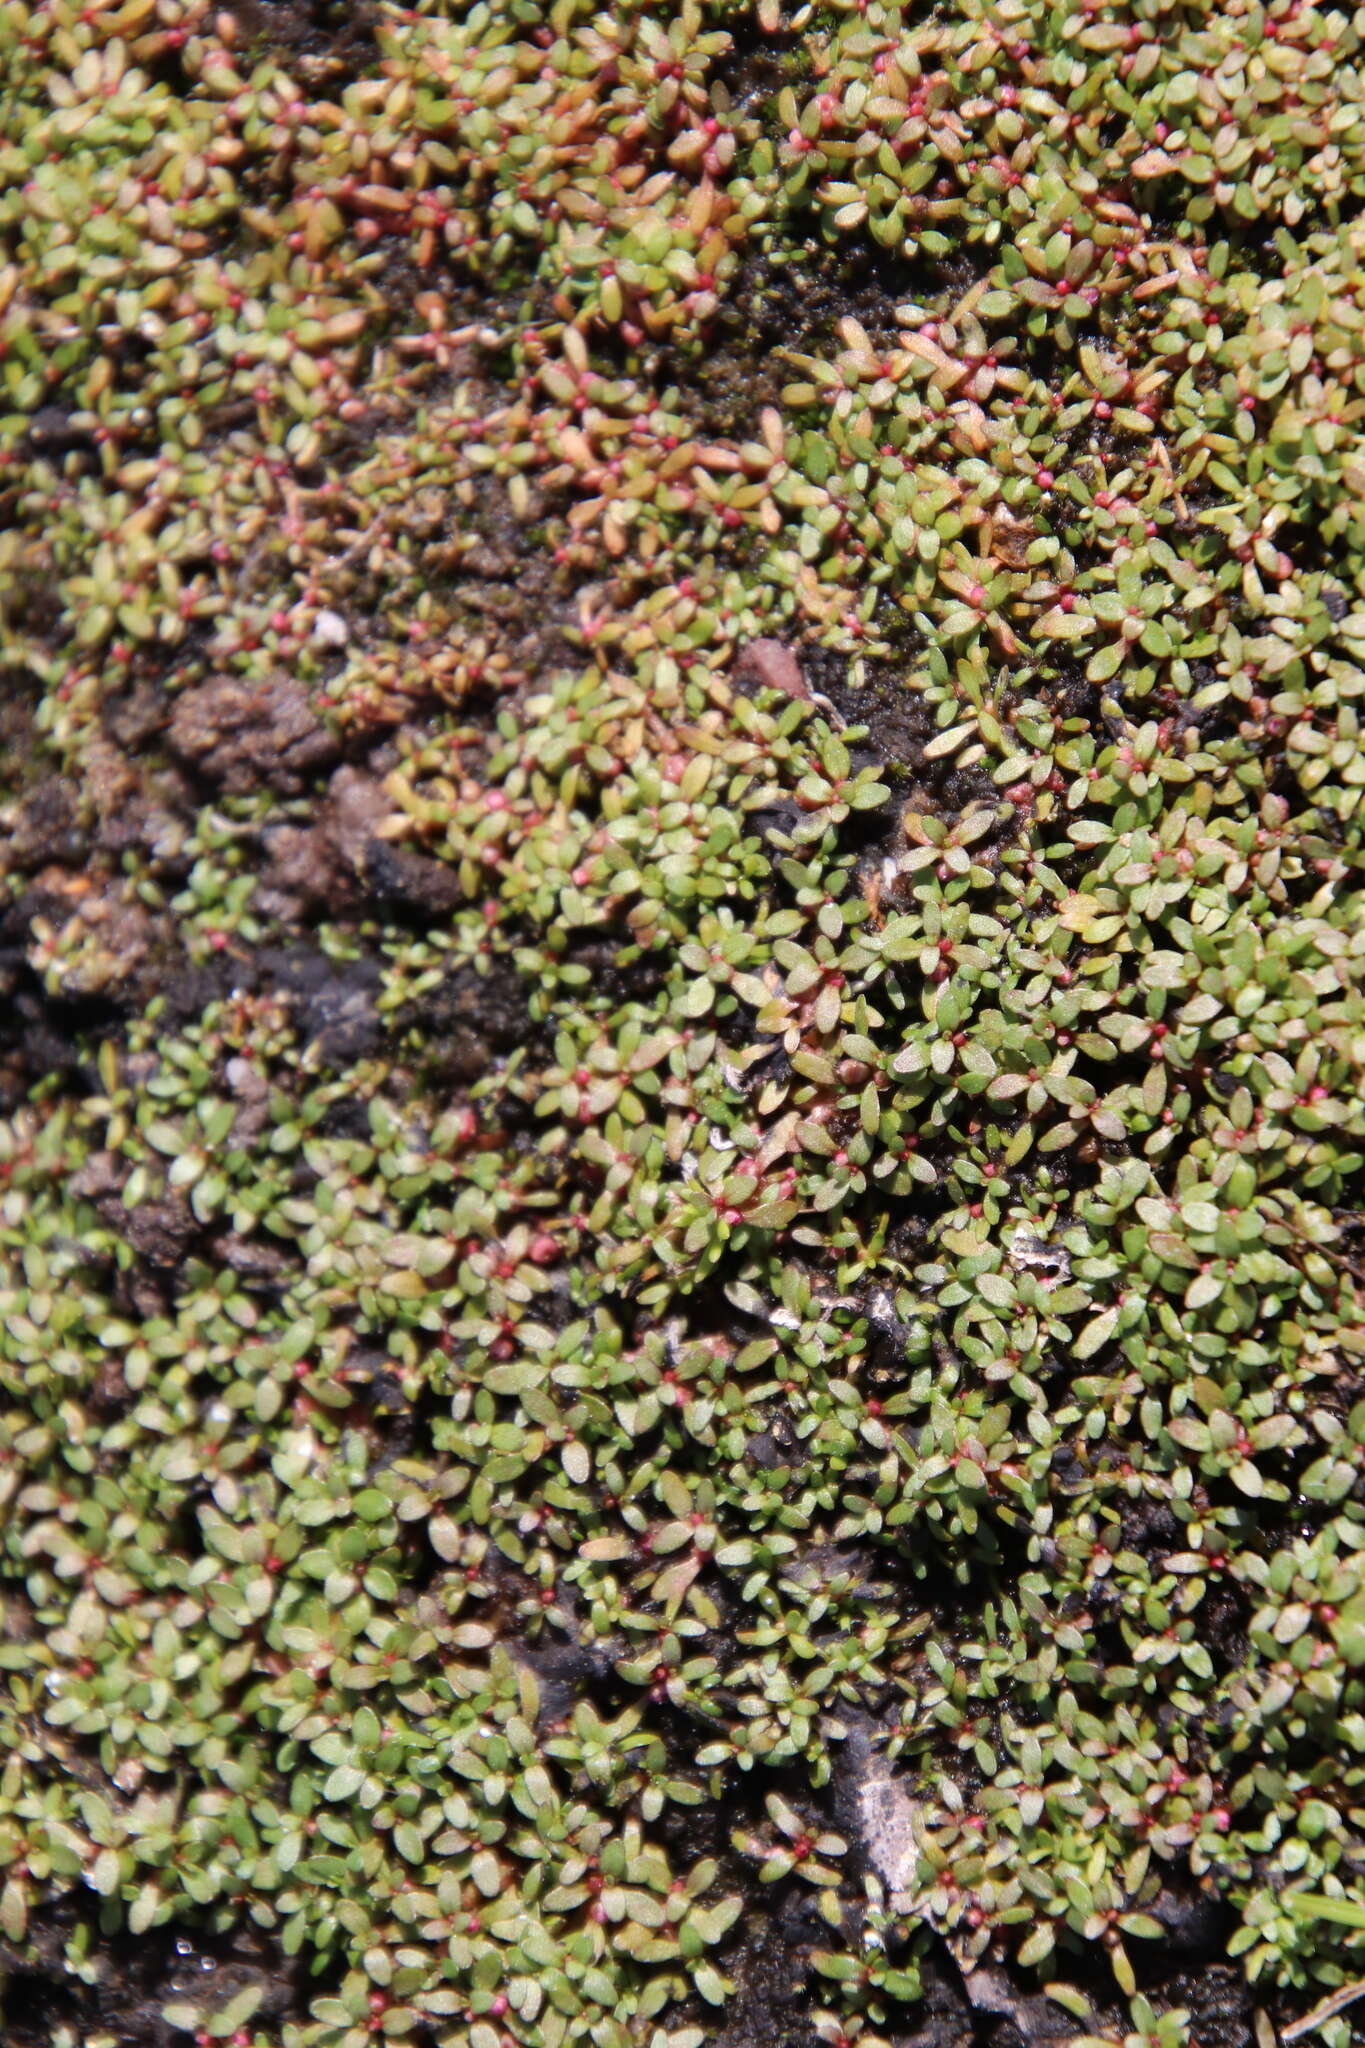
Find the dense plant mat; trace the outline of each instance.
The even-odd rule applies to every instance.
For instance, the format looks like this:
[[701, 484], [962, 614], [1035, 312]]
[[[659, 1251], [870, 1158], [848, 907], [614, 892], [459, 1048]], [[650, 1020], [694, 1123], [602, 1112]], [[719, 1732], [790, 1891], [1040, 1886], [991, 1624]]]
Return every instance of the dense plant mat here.
[[1365, 1959], [1365, 965], [1360, 708], [1365, 677], [1365, 126], [1356, 17], [1307, 4], [644, 5], [11, 0], [0, 6], [0, 2014], [9, 2047], [836, 2048], [1348, 2041]]

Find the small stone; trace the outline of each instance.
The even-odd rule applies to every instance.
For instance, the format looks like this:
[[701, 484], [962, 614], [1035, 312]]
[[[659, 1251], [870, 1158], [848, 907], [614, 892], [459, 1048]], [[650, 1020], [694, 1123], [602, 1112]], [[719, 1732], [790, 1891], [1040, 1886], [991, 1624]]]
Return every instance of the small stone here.
[[317, 615], [312, 628], [312, 637], [318, 645], [332, 649], [341, 649], [349, 643], [349, 629], [345, 620], [340, 614], [330, 609], [323, 609]]
[[1031, 1233], [1019, 1232], [1008, 1246], [1008, 1256], [1015, 1269], [1036, 1269], [1050, 1275], [1053, 1285], [1070, 1278], [1070, 1258], [1064, 1247], [1055, 1245]]
[[887, 1889], [893, 1910], [903, 1911], [915, 1874], [919, 1851], [914, 1826], [921, 1810], [902, 1780], [874, 1766], [859, 1788], [859, 1817], [868, 1860]]
[[113, 1153], [107, 1150], [98, 1150], [89, 1155], [85, 1162], [68, 1178], [68, 1192], [81, 1199], [93, 1200], [119, 1191], [126, 1176], [127, 1166]]
[[395, 813], [395, 805], [385, 794], [381, 780], [347, 764], [336, 771], [329, 784], [330, 808], [329, 829], [339, 852], [353, 871], [360, 872], [368, 844], [380, 825]]
[[762, 637], [749, 642], [740, 652], [735, 669], [735, 680], [752, 682], [806, 702], [813, 701], [811, 690], [805, 679], [799, 660], [790, 645], [773, 637]]

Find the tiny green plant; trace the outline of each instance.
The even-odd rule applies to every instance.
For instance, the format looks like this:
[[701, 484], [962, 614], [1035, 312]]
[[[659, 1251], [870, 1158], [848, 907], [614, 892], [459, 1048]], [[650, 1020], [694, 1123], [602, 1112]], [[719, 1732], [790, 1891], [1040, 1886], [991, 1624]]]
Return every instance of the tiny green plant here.
[[936, 2013], [1126, 2048], [1172, 2048], [1227, 2018], [1343, 2048], [1365, 1964], [1365, 262], [1361, 23], [1309, 0], [1240, 7], [689, 0], [665, 21], [639, 2], [382, 0], [353, 17], [188, 0], [0, 0], [0, 1754], [0, 2012], [17, 2048], [162, 2031], [202, 2048], [690, 2048], [795, 2038], [886, 2048]]

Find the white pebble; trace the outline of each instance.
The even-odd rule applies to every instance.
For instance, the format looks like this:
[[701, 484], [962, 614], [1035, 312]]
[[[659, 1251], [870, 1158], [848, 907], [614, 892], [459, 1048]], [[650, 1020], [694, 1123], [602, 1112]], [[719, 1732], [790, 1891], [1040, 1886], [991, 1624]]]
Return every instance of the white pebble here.
[[330, 609], [323, 609], [317, 614], [312, 631], [313, 640], [324, 646], [334, 648], [344, 647], [348, 643], [349, 632], [346, 622], [341, 615]]

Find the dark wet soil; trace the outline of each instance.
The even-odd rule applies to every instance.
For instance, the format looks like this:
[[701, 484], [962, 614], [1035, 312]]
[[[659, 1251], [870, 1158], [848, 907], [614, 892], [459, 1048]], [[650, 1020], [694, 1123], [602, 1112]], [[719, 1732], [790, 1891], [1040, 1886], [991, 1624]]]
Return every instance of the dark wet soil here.
[[[136, 1937], [101, 1932], [98, 1913], [72, 1894], [38, 1913], [30, 1924], [37, 1958], [19, 1957], [0, 1940], [0, 1971], [5, 1972], [0, 2010], [5, 2048], [56, 2048], [57, 2043], [83, 2044], [97, 2039], [108, 2048], [184, 2048], [189, 2036], [164, 2017], [164, 2008], [211, 1993], [223, 2005], [250, 1987], [261, 1993], [253, 2024], [273, 2030], [303, 2017], [319, 1986], [259, 1931], [239, 1927], [229, 1936], [215, 1936], [201, 1928], [175, 1925]], [[80, 1977], [68, 1970], [63, 1954], [83, 1922], [88, 1936], [87, 1962]]]

